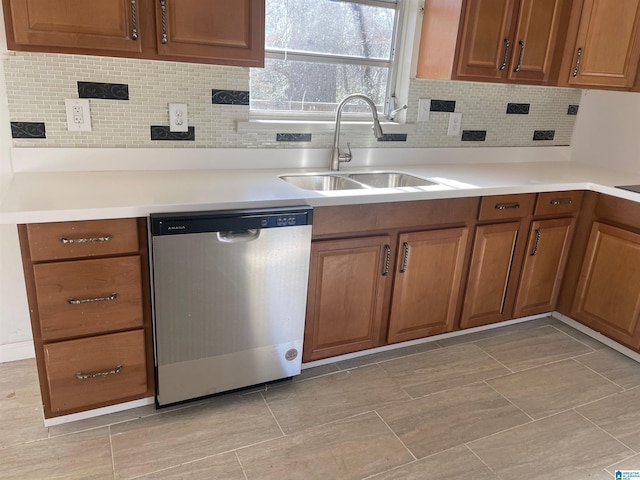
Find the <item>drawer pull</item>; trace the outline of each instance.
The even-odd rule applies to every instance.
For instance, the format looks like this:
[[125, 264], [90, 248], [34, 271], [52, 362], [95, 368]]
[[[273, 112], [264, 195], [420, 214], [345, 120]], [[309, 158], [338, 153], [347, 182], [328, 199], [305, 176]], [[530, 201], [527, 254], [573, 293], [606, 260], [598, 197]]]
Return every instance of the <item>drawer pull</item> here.
[[525, 45], [523, 41], [518, 41], [519, 46], [519, 50], [518, 59], [517, 65], [513, 71], [515, 73], [519, 72], [521, 68], [523, 57], [524, 47]]
[[118, 297], [117, 292], [105, 297], [100, 297], [84, 299], [75, 299], [71, 298], [67, 300], [69, 304], [74, 305], [79, 305], [87, 303], [99, 302], [108, 301], [114, 301]]
[[118, 365], [113, 369], [105, 371], [98, 372], [85, 374], [81, 373], [76, 373], [75, 375], [78, 380], [84, 380], [112, 375], [120, 373], [124, 367], [122, 365]]
[[534, 245], [533, 250], [530, 255], [531, 256], [535, 256], [537, 255], [540, 244], [541, 238], [541, 231], [538, 227], [536, 230], [535, 228], [535, 233], [536, 237]]
[[66, 244], [92, 243], [99, 242], [106, 242], [112, 240], [112, 235], [107, 235], [99, 237], [79, 238], [66, 238], [64, 237], [60, 238], [61, 243]]
[[136, 0], [131, 0], [131, 9], [132, 31], [132, 40], [137, 40], [138, 38], [137, 22], [136, 5]]
[[510, 44], [509, 39], [505, 37], [504, 42], [504, 54], [502, 63], [497, 70], [501, 71], [505, 69], [508, 59]]
[[560, 205], [570, 205], [573, 203], [572, 198], [562, 198], [560, 199], [553, 199], [549, 202], [550, 204], [555, 206]]
[[167, 24], [166, 1], [167, 0], [160, 0], [161, 14], [161, 25], [162, 29], [161, 38], [161, 42], [163, 45], [168, 43]]
[[495, 209], [501, 210], [510, 209], [516, 209], [520, 208], [520, 205], [517, 203], [504, 203], [500, 204], [497, 204], [495, 205]]
[[409, 243], [407, 242], [403, 242], [403, 246], [404, 250], [402, 266], [401, 265], [400, 273], [405, 273], [407, 269], [408, 265], [409, 255]]
[[384, 269], [382, 273], [382, 277], [388, 275], [389, 271], [391, 254], [391, 249], [390, 245], [387, 244], [384, 246], [385, 250], [385, 264]]
[[578, 48], [576, 58], [575, 66], [572, 75], [574, 78], [578, 76], [581, 61], [582, 53], [582, 48]]

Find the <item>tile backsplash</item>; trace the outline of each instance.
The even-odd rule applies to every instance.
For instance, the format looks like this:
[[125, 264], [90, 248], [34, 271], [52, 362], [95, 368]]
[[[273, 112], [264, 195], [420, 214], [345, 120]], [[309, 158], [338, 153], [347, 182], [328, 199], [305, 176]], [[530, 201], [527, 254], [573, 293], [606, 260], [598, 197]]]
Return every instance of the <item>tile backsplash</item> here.
[[[332, 145], [333, 134], [322, 132], [301, 135], [294, 127], [292, 131], [237, 133], [235, 123], [249, 120], [249, 68], [130, 59], [18, 52], [3, 59], [14, 147], [227, 147], [326, 148]], [[406, 115], [407, 124], [414, 124], [404, 133], [387, 133], [380, 143], [372, 134], [348, 134], [351, 147], [424, 147], [569, 145], [581, 95], [580, 90], [572, 89], [466, 82], [414, 80], [410, 84]], [[66, 125], [65, 98], [90, 98], [92, 132], [69, 132]], [[177, 135], [168, 131], [168, 103], [188, 103], [190, 132]], [[462, 113], [461, 135], [447, 136], [449, 112]], [[428, 122], [417, 122], [419, 98], [431, 100]]]

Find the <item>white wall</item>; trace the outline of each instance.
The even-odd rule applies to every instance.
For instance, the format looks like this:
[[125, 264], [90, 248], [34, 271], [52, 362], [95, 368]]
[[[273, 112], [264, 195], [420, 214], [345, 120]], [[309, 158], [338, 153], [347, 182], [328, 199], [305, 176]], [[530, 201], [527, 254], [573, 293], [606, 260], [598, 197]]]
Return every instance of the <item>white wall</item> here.
[[585, 90], [582, 97], [571, 143], [572, 149], [572, 160], [636, 173], [640, 173], [640, 92], [636, 93], [589, 90]]

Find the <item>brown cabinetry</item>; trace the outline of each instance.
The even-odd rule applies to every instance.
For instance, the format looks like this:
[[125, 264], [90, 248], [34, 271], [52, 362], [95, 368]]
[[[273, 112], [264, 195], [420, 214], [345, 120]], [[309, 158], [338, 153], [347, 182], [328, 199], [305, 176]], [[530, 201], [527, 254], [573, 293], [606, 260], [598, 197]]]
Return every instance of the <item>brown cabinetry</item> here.
[[20, 50], [118, 56], [251, 66], [262, 66], [264, 55], [264, 0], [94, 0], [89, 2], [80, 0], [3, 0], [8, 47], [13, 50]]
[[19, 231], [36, 354], [45, 414], [47, 418], [153, 395], [153, 368], [152, 364], [145, 224], [143, 219], [112, 220], [20, 225]]
[[579, 0], [574, 2], [562, 67], [560, 84], [578, 87], [607, 87], [628, 89], [634, 85], [640, 59], [640, 0]]

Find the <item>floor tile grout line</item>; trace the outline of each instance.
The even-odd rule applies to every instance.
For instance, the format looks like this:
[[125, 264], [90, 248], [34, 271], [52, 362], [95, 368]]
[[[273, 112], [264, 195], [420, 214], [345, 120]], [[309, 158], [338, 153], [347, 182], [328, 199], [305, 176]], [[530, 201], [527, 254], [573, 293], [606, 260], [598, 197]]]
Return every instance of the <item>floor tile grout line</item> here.
[[532, 421], [527, 423], [530, 423], [536, 420], [527, 413], [527, 412], [517, 405], [507, 397], [490, 384], [488, 380], [485, 380], [484, 383], [504, 399], [510, 404], [514, 407], [520, 411], [525, 415]]
[[616, 441], [628, 449], [635, 454], [638, 454], [639, 452], [632, 448], [624, 442], [605, 430], [605, 429], [601, 427], [579, 412], [574, 408], [573, 411], [581, 417], [593, 425], [598, 429], [614, 440]]
[[282, 438], [287, 436], [271, 408], [262, 392], [259, 392], [263, 401], [265, 405], [275, 422], [278, 427], [278, 428], [282, 434]]
[[476, 345], [478, 348], [490, 358], [499, 364], [503, 367], [507, 369], [510, 373], [505, 375], [505, 376], [510, 374], [517, 373], [514, 371], [505, 364], [483, 349], [480, 346]]
[[373, 411], [388, 429], [403, 446], [412, 457], [415, 460], [413, 461], [418, 460], [416, 456], [413, 453], [407, 446], [400, 438], [397, 434], [382, 417], [377, 410]]
[[[579, 343], [592, 350], [591, 352], [586, 352], [589, 353], [593, 353], [598, 351], [600, 351], [595, 349], [591, 346], [587, 344], [575, 337], [571, 335], [567, 332], [559, 328], [558, 328], [554, 325], [552, 325], [556, 330], [572, 339], [573, 340]], [[567, 325], [565, 324], [563, 323], [563, 325]]]
[[237, 461], [241, 468], [245, 480], [248, 480], [248, 477], [243, 464], [238, 454], [238, 450], [234, 450], [234, 454]]
[[116, 479], [115, 457], [114, 452], [113, 444], [110, 424], [107, 428], [108, 437], [109, 441], [110, 449], [111, 462], [112, 466], [112, 475], [114, 480]]
[[500, 475], [491, 468], [477, 453], [473, 450], [469, 444], [471, 442], [467, 442], [463, 444], [465, 448], [469, 451], [484, 465], [495, 475], [500, 478]]
[[626, 389], [621, 385], [620, 385], [611, 379], [600, 373], [589, 366], [584, 364], [577, 359], [576, 358], [572, 358], [575, 362], [591, 371], [605, 380], [610, 383], [611, 383], [621, 389], [621, 391], [625, 391]]

